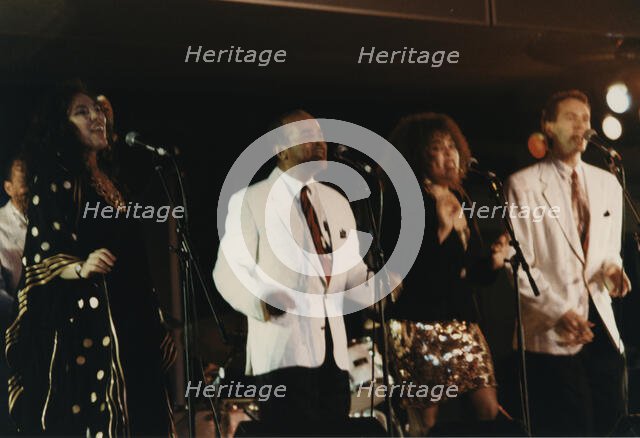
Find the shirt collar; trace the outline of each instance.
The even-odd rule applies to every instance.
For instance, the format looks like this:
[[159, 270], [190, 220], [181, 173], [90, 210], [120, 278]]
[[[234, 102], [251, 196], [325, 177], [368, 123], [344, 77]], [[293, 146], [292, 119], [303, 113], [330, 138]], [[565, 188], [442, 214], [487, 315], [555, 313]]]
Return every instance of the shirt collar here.
[[27, 222], [26, 216], [21, 212], [18, 209], [13, 203], [10, 199], [7, 203], [10, 215], [16, 222], [16, 224], [23, 226], [26, 226]]
[[281, 177], [284, 184], [290, 192], [294, 197], [298, 196], [300, 192], [303, 187], [311, 185], [317, 181], [313, 178], [309, 179], [306, 183], [304, 183], [296, 178], [291, 176], [285, 172], [284, 172], [277, 166], [274, 171], [274, 176], [277, 178]]
[[[570, 166], [558, 159], [553, 158], [551, 160], [559, 174], [562, 178], [570, 181], [574, 169]], [[575, 168], [575, 170], [579, 177], [580, 177], [583, 171], [583, 162], [580, 157]]]

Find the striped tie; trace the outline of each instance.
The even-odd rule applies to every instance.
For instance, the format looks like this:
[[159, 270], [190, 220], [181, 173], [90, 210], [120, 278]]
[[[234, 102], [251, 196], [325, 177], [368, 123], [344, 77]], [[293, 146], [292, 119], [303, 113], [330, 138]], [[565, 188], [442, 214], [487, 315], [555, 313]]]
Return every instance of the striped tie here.
[[571, 177], [572, 209], [577, 228], [584, 254], [586, 257], [589, 243], [589, 233], [590, 215], [585, 193], [580, 183], [579, 182], [577, 172], [573, 170]]

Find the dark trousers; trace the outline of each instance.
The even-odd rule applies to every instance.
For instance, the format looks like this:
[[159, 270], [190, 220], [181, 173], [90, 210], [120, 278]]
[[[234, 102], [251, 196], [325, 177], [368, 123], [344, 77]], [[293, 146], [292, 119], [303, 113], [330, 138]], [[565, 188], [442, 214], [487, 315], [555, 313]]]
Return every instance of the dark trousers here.
[[612, 343], [597, 311], [590, 299], [589, 308], [589, 320], [596, 324], [592, 329], [594, 333], [594, 339], [591, 343], [584, 345], [580, 352], [571, 356], [564, 356], [527, 352], [526, 356], [531, 419], [533, 436], [606, 436], [611, 433], [618, 419], [622, 416], [624, 411], [623, 394], [623, 359]]
[[272, 389], [279, 385], [286, 385], [286, 397], [271, 397], [267, 400], [260, 403], [260, 419], [269, 425], [270, 430], [283, 433], [301, 431], [312, 432], [324, 427], [328, 428], [333, 424], [344, 422], [348, 417], [350, 405], [350, 393], [348, 372], [338, 368], [333, 356], [333, 344], [329, 324], [325, 318], [325, 338], [326, 344], [325, 359], [322, 365], [316, 368], [298, 367], [291, 367], [275, 370], [271, 372], [256, 376], [257, 385], [272, 385]]

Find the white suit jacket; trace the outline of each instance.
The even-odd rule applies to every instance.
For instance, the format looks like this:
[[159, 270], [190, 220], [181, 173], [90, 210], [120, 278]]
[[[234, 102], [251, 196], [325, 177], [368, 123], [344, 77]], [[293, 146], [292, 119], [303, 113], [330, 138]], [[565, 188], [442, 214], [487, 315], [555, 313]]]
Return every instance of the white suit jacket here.
[[[367, 280], [367, 268], [359, 254], [355, 220], [349, 204], [345, 197], [330, 187], [317, 183], [311, 185], [313, 193], [312, 203], [322, 224], [322, 217], [326, 218], [334, 254], [344, 245], [352, 266], [341, 273], [334, 273], [328, 286], [319, 260], [314, 248], [309, 228], [300, 207], [299, 199], [290, 197], [303, 186], [292, 188], [292, 178], [288, 178], [289, 187], [278, 186], [272, 191], [273, 201], [266, 209], [267, 198], [282, 171], [276, 168], [268, 178], [236, 193], [230, 199], [228, 213], [213, 276], [218, 290], [233, 307], [248, 317], [248, 330], [246, 374], [258, 375], [289, 366], [317, 367], [322, 364], [325, 354], [325, 339], [324, 335], [325, 315], [329, 316], [330, 327], [333, 340], [335, 361], [341, 369], [348, 370], [347, 342], [341, 301], [327, 300], [327, 294], [358, 286], [370, 290]], [[258, 297], [282, 292], [282, 285], [295, 290], [307, 292], [308, 300], [297, 300], [295, 306], [280, 316], [270, 317], [266, 311], [264, 301]], [[300, 251], [290, 250], [291, 239], [311, 253], [305, 254]], [[320, 199], [321, 205], [313, 204], [313, 199]], [[285, 254], [273, 253], [279, 249]], [[318, 317], [303, 316], [311, 313]], [[247, 252], [240, 250], [245, 244]], [[338, 268], [334, 256], [334, 269]], [[372, 294], [368, 303], [373, 304]]]
[[571, 202], [560, 187], [568, 182], [562, 180], [553, 162], [547, 159], [513, 174], [508, 180], [506, 192], [510, 206], [513, 202], [520, 207], [527, 206], [532, 210], [538, 206], [559, 207], [558, 219], [547, 216], [535, 223], [532, 218], [513, 218], [515, 233], [540, 292], [538, 297], [534, 296], [526, 276], [520, 268], [518, 283], [522, 304], [523, 325], [525, 333], [525, 347], [529, 351], [560, 355], [576, 354], [583, 346], [565, 346], [555, 326], [560, 317], [569, 310], [573, 310], [584, 318], [588, 318], [588, 294], [590, 295], [605, 325], [610, 339], [621, 352], [624, 348], [615, 322], [610, 296], [603, 282], [603, 267], [610, 263], [621, 266], [622, 191], [617, 179], [610, 173], [589, 164], [582, 163], [590, 214], [589, 247], [585, 258], [573, 217]]

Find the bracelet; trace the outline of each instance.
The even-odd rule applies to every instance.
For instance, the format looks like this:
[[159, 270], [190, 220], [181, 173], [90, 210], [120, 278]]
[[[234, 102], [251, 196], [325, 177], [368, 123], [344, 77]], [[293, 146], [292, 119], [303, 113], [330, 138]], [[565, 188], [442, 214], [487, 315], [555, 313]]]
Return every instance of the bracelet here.
[[81, 275], [81, 271], [83, 267], [84, 263], [78, 263], [74, 268], [74, 270], [79, 279], [83, 279], [83, 277]]

